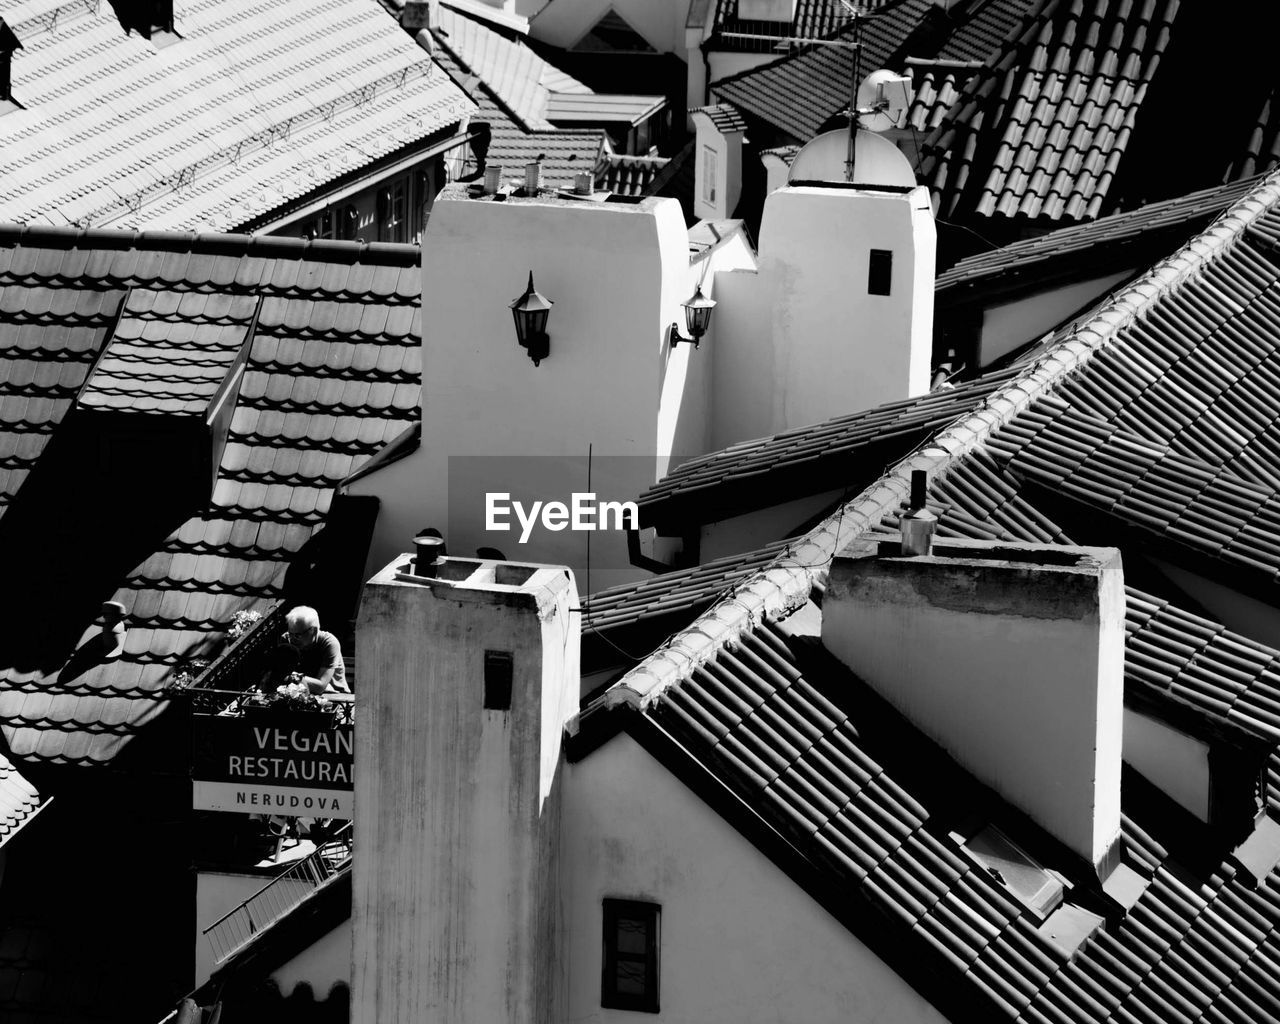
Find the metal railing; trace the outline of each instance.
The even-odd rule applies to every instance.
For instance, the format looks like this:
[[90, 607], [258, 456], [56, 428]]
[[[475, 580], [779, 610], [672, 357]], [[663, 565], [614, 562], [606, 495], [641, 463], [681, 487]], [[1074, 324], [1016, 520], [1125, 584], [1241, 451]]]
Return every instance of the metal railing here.
[[349, 868], [352, 846], [352, 829], [349, 821], [333, 839], [273, 879], [251, 896], [203, 931], [214, 953], [216, 963], [220, 963], [247, 944], [302, 903], [307, 897]]

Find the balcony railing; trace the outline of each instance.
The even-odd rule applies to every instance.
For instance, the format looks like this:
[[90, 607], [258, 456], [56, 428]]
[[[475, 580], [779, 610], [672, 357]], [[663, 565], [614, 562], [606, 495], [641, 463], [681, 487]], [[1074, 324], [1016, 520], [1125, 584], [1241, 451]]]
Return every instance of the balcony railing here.
[[245, 946], [265, 930], [288, 914], [314, 892], [349, 868], [352, 852], [352, 826], [348, 822], [329, 842], [273, 879], [254, 894], [203, 931], [214, 953], [216, 963], [220, 963]]

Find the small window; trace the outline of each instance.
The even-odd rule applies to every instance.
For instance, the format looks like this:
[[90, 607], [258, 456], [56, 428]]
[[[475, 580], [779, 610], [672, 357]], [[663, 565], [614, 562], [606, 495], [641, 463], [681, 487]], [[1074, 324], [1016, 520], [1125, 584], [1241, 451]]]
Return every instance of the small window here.
[[704, 163], [703, 200], [713, 204], [716, 200], [717, 155], [713, 147], [703, 146]]
[[601, 1007], [659, 1013], [659, 940], [660, 906], [652, 903], [618, 899], [604, 899], [603, 904], [603, 971]]
[[512, 653], [506, 651], [486, 650], [484, 654], [484, 708], [488, 710], [510, 710], [512, 695], [513, 665]]
[[873, 249], [870, 252], [868, 278], [868, 293], [872, 295], [891, 295], [891, 290], [893, 251]]

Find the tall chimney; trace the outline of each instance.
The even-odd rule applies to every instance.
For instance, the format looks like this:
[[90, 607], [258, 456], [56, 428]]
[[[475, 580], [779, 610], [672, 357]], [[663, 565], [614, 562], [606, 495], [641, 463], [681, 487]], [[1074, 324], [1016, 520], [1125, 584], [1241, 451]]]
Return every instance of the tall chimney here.
[[827, 648], [965, 768], [1105, 875], [1111, 866], [1119, 833], [1125, 602], [1120, 554], [1114, 549], [951, 541], [935, 543], [932, 554], [904, 558], [897, 544], [854, 546], [835, 560], [823, 606], [822, 640]]
[[458, 1024], [530, 1024], [563, 1018], [562, 971], [553, 959], [557, 928], [556, 843], [559, 821], [558, 773], [563, 723], [576, 709], [579, 680], [579, 632], [573, 576], [561, 567], [449, 557], [433, 561], [434, 578], [417, 575], [415, 557], [406, 553], [367, 583], [358, 622], [356, 650], [360, 671], [360, 705], [356, 721], [355, 866], [353, 897], [352, 1020], [385, 1022], [448, 1021]]

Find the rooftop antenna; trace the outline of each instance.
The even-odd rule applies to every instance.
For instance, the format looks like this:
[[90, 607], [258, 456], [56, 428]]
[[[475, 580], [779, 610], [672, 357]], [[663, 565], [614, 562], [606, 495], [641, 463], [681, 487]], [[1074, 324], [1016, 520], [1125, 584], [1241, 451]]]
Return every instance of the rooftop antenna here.
[[853, 62], [850, 85], [850, 101], [847, 113], [849, 122], [847, 155], [845, 166], [845, 177], [847, 182], [853, 183], [856, 157], [856, 136], [860, 126], [858, 112], [858, 85], [860, 78], [861, 64], [860, 60], [862, 48], [860, 10], [847, 0], [839, 0], [840, 4], [844, 7], [853, 25]]
[[855, 181], [856, 143], [858, 132], [862, 130], [881, 132], [898, 125], [905, 114], [910, 101], [908, 79], [889, 70], [874, 71], [861, 82], [861, 56], [862, 50], [861, 27], [861, 9], [849, 0], [838, 0], [848, 13], [854, 27], [854, 58], [850, 86], [850, 101], [848, 111], [849, 127], [845, 177], [848, 183]]

